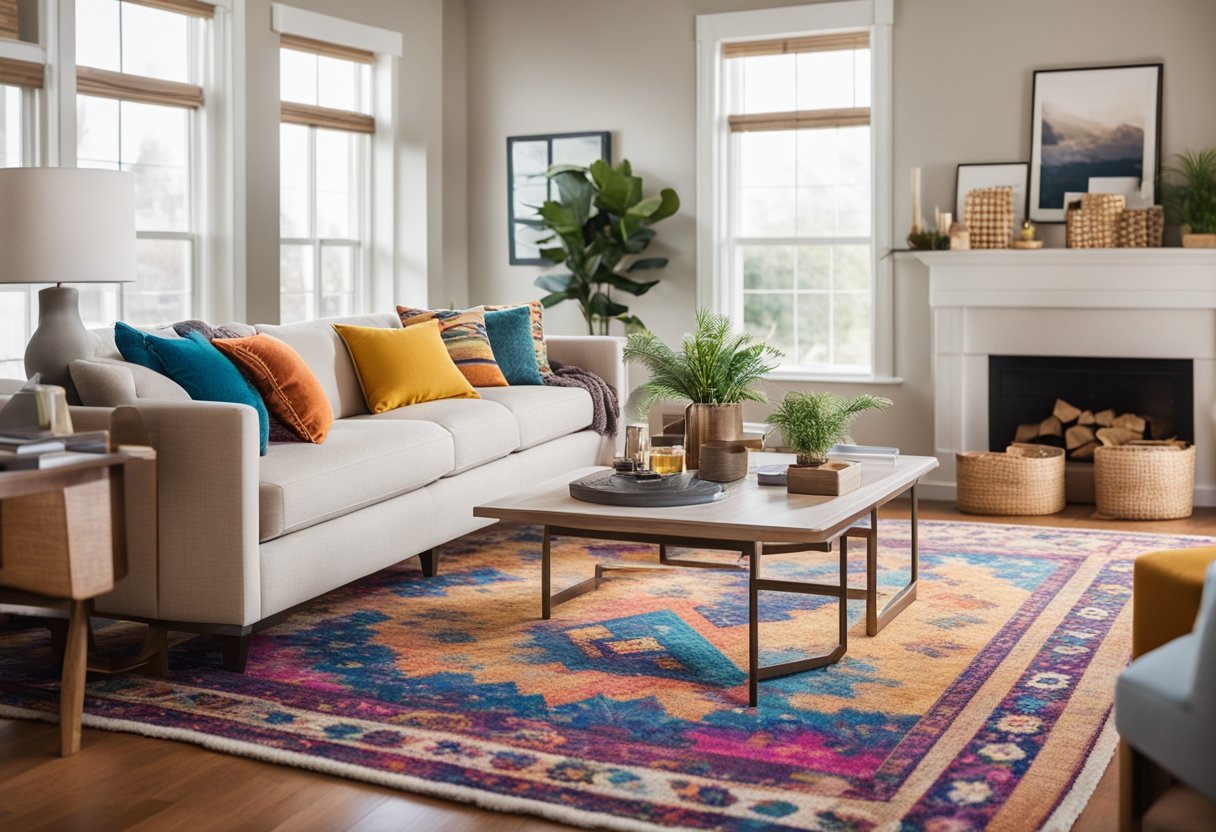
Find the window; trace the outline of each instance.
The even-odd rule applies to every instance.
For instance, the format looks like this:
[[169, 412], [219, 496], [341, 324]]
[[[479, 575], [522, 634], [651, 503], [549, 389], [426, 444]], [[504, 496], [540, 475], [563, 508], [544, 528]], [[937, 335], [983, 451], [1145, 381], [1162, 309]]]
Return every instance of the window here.
[[283, 323], [349, 314], [367, 307], [370, 246], [370, 143], [377, 126], [372, 113], [372, 53], [283, 34], [281, 46], [280, 208], [281, 244], [280, 279], [280, 318]]
[[[16, 167], [35, 164], [36, 158], [31, 120], [29, 114], [33, 112], [36, 94], [43, 82], [43, 67], [37, 64], [0, 57], [0, 167]], [[36, 291], [33, 287], [0, 283], [0, 378], [24, 378], [24, 351], [36, 319]]]
[[[747, 12], [698, 18], [701, 97], [699, 178], [705, 195], [699, 207], [711, 219], [700, 232], [701, 303], [728, 313], [741, 328], [783, 350], [786, 356], [777, 376], [822, 378], [872, 377], [889, 373], [889, 266], [878, 257], [889, 244], [889, 171], [880, 179], [878, 166], [889, 164], [882, 150], [889, 128], [875, 117], [871, 107], [881, 92], [879, 116], [885, 119], [888, 103], [878, 66], [888, 67], [889, 31], [881, 31], [868, 4], [825, 3], [767, 13], [762, 22]], [[880, 61], [871, 46], [876, 32], [886, 51]], [[852, 31], [840, 26], [843, 14], [859, 18]], [[778, 29], [784, 16], [790, 28]]]
[[117, 319], [141, 324], [170, 322], [199, 315], [200, 231], [206, 196], [201, 172], [205, 151], [203, 76], [204, 40], [211, 6], [180, 4], [184, 11], [113, 0], [76, 0], [77, 92], [76, 132], [77, 166], [127, 170], [135, 176], [137, 247], [137, 272], [134, 282], [120, 286], [96, 285], [81, 286], [81, 315], [88, 327], [103, 326]]

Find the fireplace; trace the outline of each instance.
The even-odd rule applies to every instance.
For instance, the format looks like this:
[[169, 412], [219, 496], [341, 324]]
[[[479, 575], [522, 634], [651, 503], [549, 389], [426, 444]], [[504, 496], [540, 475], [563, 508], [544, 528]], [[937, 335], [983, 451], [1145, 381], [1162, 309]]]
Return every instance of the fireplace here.
[[[1013, 441], [1020, 425], [1038, 422], [1050, 416], [1057, 400], [1062, 400], [1083, 411], [1134, 414], [1145, 419], [1145, 439], [1178, 439], [1194, 441], [1194, 381], [1193, 362], [1189, 359], [1148, 359], [990, 355], [988, 359], [988, 443], [991, 450], [1000, 451]], [[1034, 440], [1064, 446], [1064, 436], [1043, 435]]]

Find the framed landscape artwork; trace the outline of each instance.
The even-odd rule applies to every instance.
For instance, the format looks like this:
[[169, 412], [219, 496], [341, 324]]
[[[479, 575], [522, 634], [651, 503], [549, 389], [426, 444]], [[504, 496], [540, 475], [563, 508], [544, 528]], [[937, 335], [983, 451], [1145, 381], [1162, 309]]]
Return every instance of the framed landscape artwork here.
[[530, 227], [521, 221], [533, 219], [538, 208], [551, 197], [551, 185], [546, 173], [551, 166], [561, 164], [587, 166], [600, 159], [611, 162], [611, 134], [607, 131], [598, 131], [507, 137], [509, 261], [510, 265], [548, 265], [549, 261], [541, 258], [536, 241], [545, 236], [545, 232]]
[[972, 190], [991, 187], [1007, 186], [1013, 188], [1014, 230], [1020, 228], [1026, 217], [1026, 198], [1028, 167], [1026, 161], [1015, 163], [988, 163], [976, 164], [966, 163], [958, 165], [956, 179], [956, 194], [955, 219], [960, 222], [965, 222], [965, 195]]
[[1142, 182], [1141, 195], [1151, 204], [1155, 199], [1160, 163], [1162, 64], [1146, 65], [1035, 71], [1034, 78], [1029, 196], [1029, 217], [1036, 222], [1062, 222], [1065, 218], [1065, 193], [1087, 193], [1091, 177], [1135, 177]]

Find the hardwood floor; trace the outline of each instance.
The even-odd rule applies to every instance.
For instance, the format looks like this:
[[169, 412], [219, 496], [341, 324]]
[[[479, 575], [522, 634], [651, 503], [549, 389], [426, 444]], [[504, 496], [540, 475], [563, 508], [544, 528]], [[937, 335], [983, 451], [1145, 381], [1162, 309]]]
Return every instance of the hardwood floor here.
[[[434, 830], [510, 832], [567, 828], [534, 817], [487, 812], [471, 806], [426, 798], [375, 786], [218, 753], [182, 743], [85, 728], [82, 753], [64, 760], [56, 756], [58, 737], [56, 725], [0, 719], [0, 828], [22, 832], [38, 830], [305, 830]], [[1043, 518], [1019, 518], [1020, 523], [1044, 526], [1106, 528], [1149, 532], [1216, 535], [1216, 509], [1199, 509], [1187, 520], [1155, 522], [1113, 522], [1094, 519], [1092, 506], [1069, 506], [1063, 513]], [[1073, 832], [1105, 832], [1116, 828], [1117, 782], [1115, 766], [1109, 768]], [[952, 504], [921, 502], [920, 518], [1009, 523], [1009, 519], [959, 515]], [[907, 517], [907, 505], [895, 504], [882, 517]]]

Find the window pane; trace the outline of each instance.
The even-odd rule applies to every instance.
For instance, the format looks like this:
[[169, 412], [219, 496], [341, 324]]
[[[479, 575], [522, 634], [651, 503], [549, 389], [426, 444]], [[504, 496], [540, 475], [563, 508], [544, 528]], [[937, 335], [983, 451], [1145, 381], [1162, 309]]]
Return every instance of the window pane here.
[[19, 87], [0, 85], [0, 167], [17, 167], [23, 164], [22, 146], [21, 91]]
[[309, 207], [310, 173], [308, 147], [309, 128], [302, 125], [282, 124], [280, 128], [280, 217], [281, 237], [307, 237], [311, 235]]
[[741, 188], [739, 211], [740, 235], [746, 237], [791, 236], [795, 233], [795, 189], [790, 187]]
[[854, 50], [854, 106], [861, 107], [869, 107], [871, 103], [871, 51], [868, 49]]
[[351, 191], [355, 158], [355, 142], [360, 137], [344, 131], [316, 130], [315, 135], [316, 156], [316, 206], [317, 236], [324, 238], [352, 238], [358, 234], [355, 212], [355, 196]]
[[870, 187], [866, 185], [839, 186], [837, 190], [837, 229], [839, 234], [845, 236], [868, 236], [870, 232]]
[[784, 351], [789, 361], [794, 354], [794, 294], [744, 294], [744, 329], [750, 334]]
[[843, 184], [866, 183], [871, 182], [871, 160], [870, 129], [867, 125], [859, 127], [840, 128], [831, 132], [835, 133], [838, 143], [837, 173], [836, 181]]
[[79, 65], [121, 72], [121, 34], [120, 17], [122, 4], [116, 0], [76, 0], [76, 60]]
[[772, 132], [747, 132], [739, 135], [740, 167], [740, 184], [743, 188], [765, 186], [789, 186], [795, 183], [796, 167], [796, 131], [776, 131]]
[[831, 236], [837, 231], [836, 212], [836, 188], [832, 187], [797, 188], [797, 233], [802, 236]]
[[836, 185], [839, 174], [838, 165], [838, 129], [808, 129], [796, 131], [797, 153], [797, 184], [802, 186]]
[[520, 259], [536, 259], [540, 257], [540, 247], [537, 241], [548, 235], [547, 231], [536, 229], [517, 223], [515, 227], [515, 256]]
[[744, 278], [744, 290], [764, 289], [769, 290], [790, 290], [794, 283], [794, 246], [739, 246]]
[[281, 321], [285, 323], [309, 319], [313, 317], [315, 292], [313, 254], [313, 247], [309, 245], [292, 245], [286, 244], [281, 246], [280, 274], [281, 300]]
[[851, 293], [834, 295], [833, 343], [835, 351], [834, 361], [835, 365], [866, 367], [870, 366], [870, 294], [866, 293]]
[[[121, 5], [122, 31], [122, 71], [126, 73], [180, 82], [192, 82], [189, 64], [191, 50], [189, 26], [194, 22], [190, 16], [135, 4], [123, 2], [115, 5]], [[86, 33], [85, 37], [92, 37], [91, 33]]]
[[317, 100], [320, 106], [346, 110], [371, 113], [370, 101], [364, 100], [361, 80], [364, 71], [371, 71], [367, 65], [320, 55], [317, 60]]
[[79, 303], [80, 313], [86, 329], [107, 327], [120, 318], [119, 311], [119, 284], [73, 284], [79, 291]]
[[121, 159], [123, 169], [132, 171], [136, 180], [136, 227], [141, 230], [188, 231], [189, 218], [188, 125], [189, 111], [181, 108], [125, 102], [121, 102]]
[[553, 139], [553, 165], [569, 164], [587, 166], [601, 157], [602, 143], [599, 136], [585, 136], [557, 139]]
[[358, 250], [353, 246], [322, 246], [322, 258], [321, 291], [324, 296], [345, 295], [353, 293], [354, 285], [355, 259]]
[[742, 62], [743, 90], [743, 113], [786, 112], [796, 110], [796, 72], [795, 55], [762, 56], [738, 59]]
[[77, 149], [78, 165], [82, 167], [97, 167], [117, 169], [120, 161], [119, 144], [120, 102], [116, 100], [85, 96], [77, 96]]
[[318, 69], [318, 55], [289, 49], [280, 49], [281, 100], [317, 105]]
[[837, 291], [869, 291], [871, 283], [871, 270], [870, 247], [866, 245], [837, 245], [832, 250], [833, 288]]
[[513, 142], [512, 147], [512, 172], [517, 177], [533, 175], [543, 175], [549, 166], [548, 159], [548, 144], [544, 141], [535, 141], [533, 142]]
[[798, 290], [825, 291], [830, 289], [832, 285], [831, 269], [832, 265], [831, 250], [828, 246], [799, 246], [798, 251]]
[[836, 50], [831, 51], [806, 52], [797, 54], [797, 110], [844, 108], [854, 106], [853, 52]]
[[161, 239], [139, 239], [136, 244], [137, 262], [136, 283], [127, 285], [127, 298], [134, 294], [185, 294], [191, 291], [191, 278], [192, 244], [189, 240]]
[[826, 294], [802, 294], [798, 300], [798, 332], [800, 351], [796, 356], [792, 353], [788, 361], [804, 367], [820, 367], [832, 364], [828, 343], [829, 331], [829, 307], [832, 295]]
[[[29, 327], [27, 321], [28, 297], [27, 290], [23, 287], [8, 287], [0, 291], [0, 360], [22, 359], [29, 334]], [[25, 378], [23, 369], [18, 375]], [[13, 378], [17, 376], [3, 376]]]

